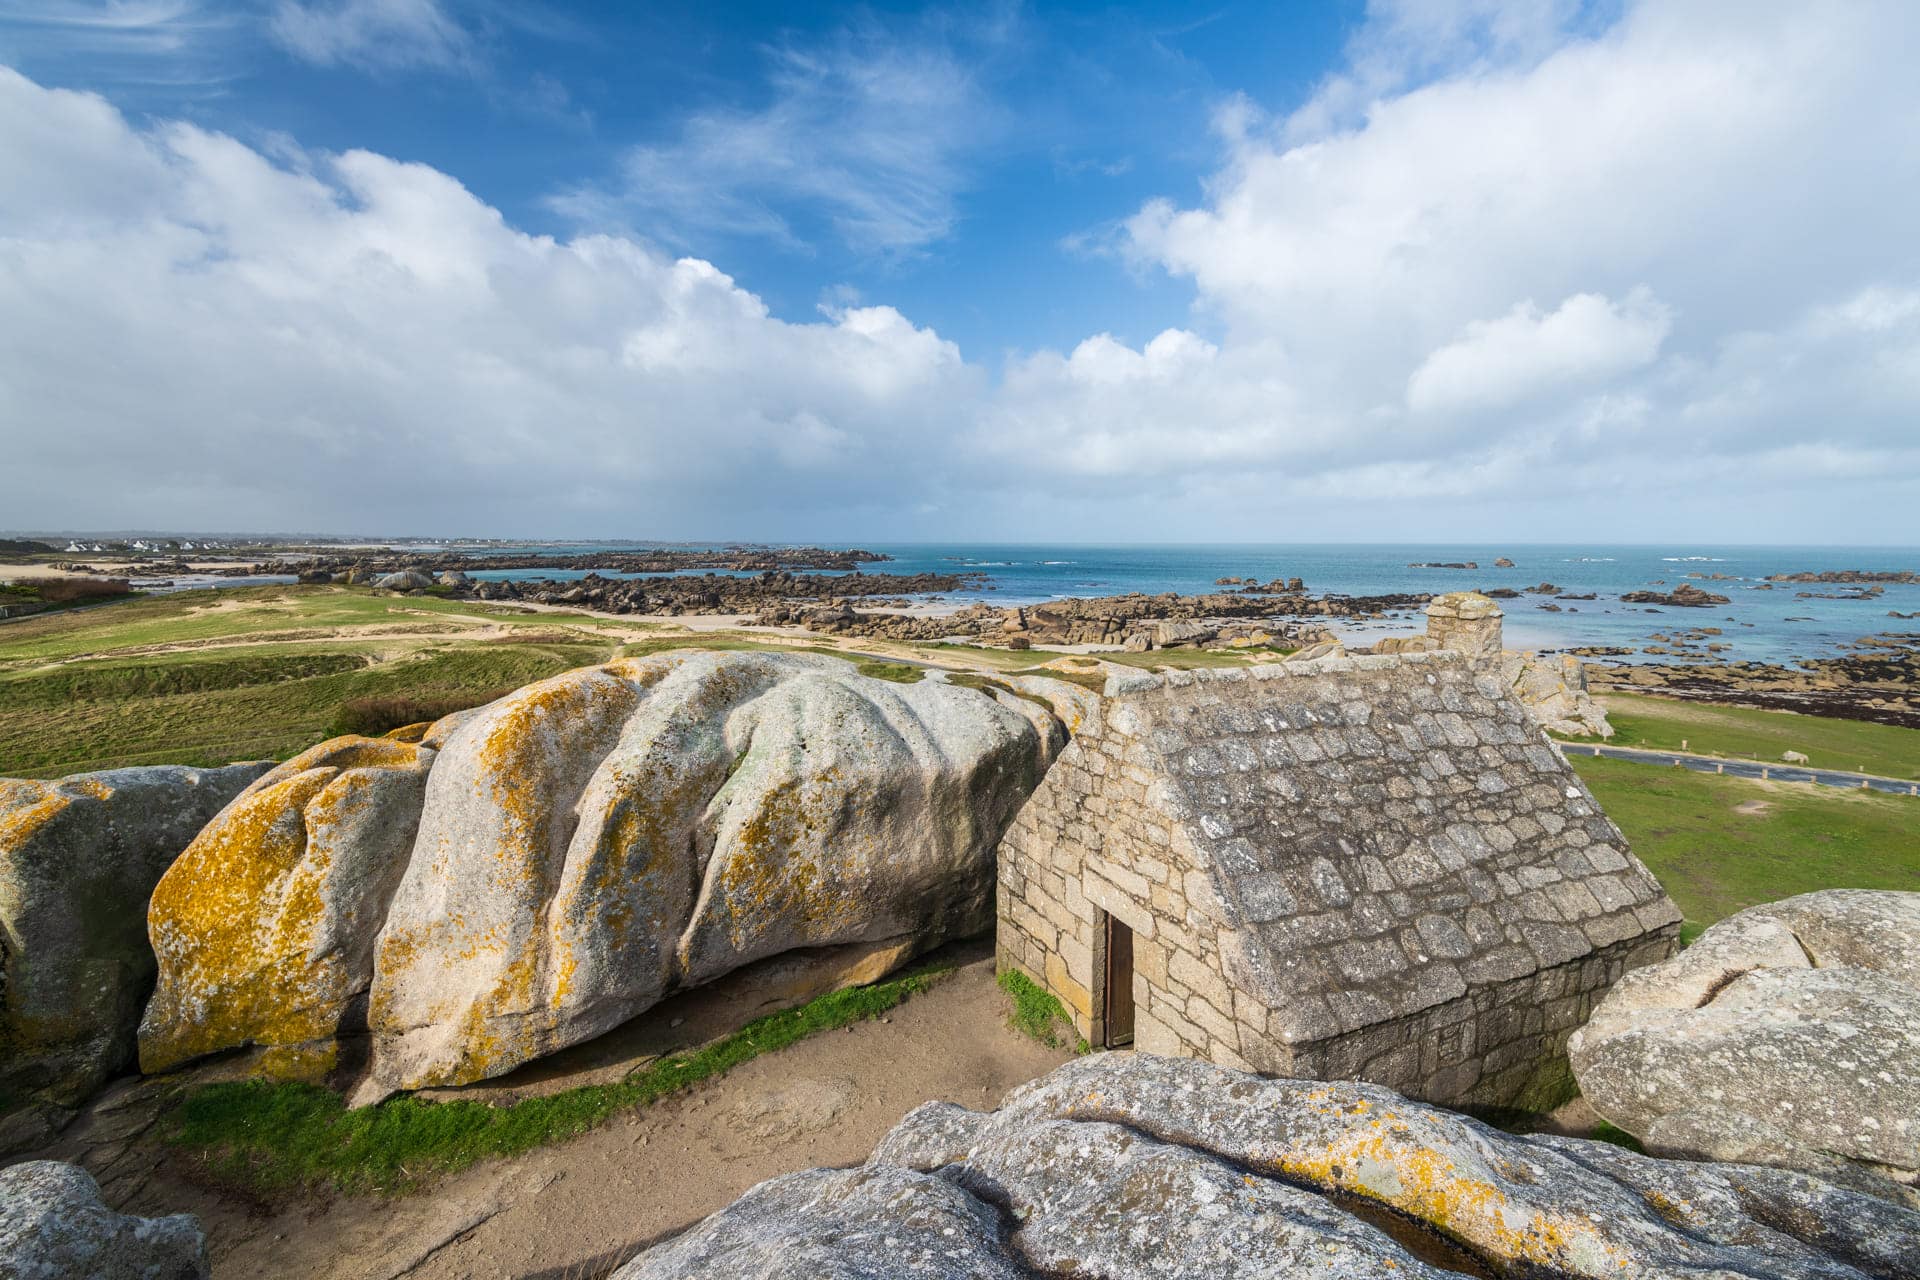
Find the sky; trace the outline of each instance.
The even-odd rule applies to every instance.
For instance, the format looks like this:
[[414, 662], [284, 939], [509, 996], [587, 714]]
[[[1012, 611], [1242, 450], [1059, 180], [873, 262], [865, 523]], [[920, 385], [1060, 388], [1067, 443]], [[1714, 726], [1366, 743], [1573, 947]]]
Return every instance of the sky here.
[[503, 537], [1121, 541], [1648, 541], [1913, 544], [1920, 506], [1920, 10], [1911, 0], [1351, 0], [1264, 4], [567, 4], [552, 0], [0, 0], [0, 530], [153, 529]]

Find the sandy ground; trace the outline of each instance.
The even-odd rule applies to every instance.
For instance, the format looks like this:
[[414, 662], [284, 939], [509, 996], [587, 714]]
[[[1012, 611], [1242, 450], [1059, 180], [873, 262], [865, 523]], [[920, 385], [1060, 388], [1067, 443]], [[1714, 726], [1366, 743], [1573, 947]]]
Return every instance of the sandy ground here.
[[[647, 1243], [682, 1230], [767, 1178], [799, 1169], [857, 1164], [907, 1111], [932, 1098], [989, 1108], [1011, 1089], [1067, 1059], [1006, 1027], [1007, 1000], [993, 984], [992, 959], [973, 943], [957, 973], [878, 1020], [816, 1036], [747, 1064], [704, 1086], [620, 1117], [592, 1134], [515, 1159], [472, 1169], [423, 1192], [397, 1199], [361, 1198], [268, 1206], [193, 1183], [138, 1136], [153, 1120], [139, 1087], [108, 1093], [45, 1155], [78, 1160], [100, 1177], [110, 1204], [143, 1214], [194, 1211], [208, 1230], [215, 1280], [323, 1278], [327, 1280], [583, 1280], [602, 1275]], [[683, 1017], [686, 1032], [738, 1018], [744, 996], [737, 987], [714, 1001], [697, 992], [658, 1007], [636, 1023], [659, 1025]], [[605, 1077], [609, 1059], [625, 1059], [634, 1048], [616, 1042], [573, 1050], [580, 1080]]]

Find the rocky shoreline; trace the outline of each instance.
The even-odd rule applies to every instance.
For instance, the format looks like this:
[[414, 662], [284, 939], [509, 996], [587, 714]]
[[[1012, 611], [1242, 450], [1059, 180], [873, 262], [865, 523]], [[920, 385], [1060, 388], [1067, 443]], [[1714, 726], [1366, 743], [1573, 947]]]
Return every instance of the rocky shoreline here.
[[1798, 668], [1762, 662], [1707, 662], [1665, 665], [1588, 663], [1587, 676], [1596, 692], [1653, 693], [1680, 699], [1734, 704], [1920, 728], [1920, 634], [1890, 632], [1857, 640], [1854, 652], [1835, 658], [1805, 660]]

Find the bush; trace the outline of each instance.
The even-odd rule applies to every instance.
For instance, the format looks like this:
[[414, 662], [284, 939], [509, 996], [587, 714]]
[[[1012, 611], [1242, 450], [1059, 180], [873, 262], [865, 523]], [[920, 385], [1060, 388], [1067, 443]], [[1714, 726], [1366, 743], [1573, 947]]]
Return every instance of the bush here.
[[128, 581], [117, 579], [72, 578], [43, 579], [35, 584], [39, 598], [49, 603], [67, 603], [85, 600], [112, 598], [130, 594], [132, 589]]
[[418, 695], [398, 694], [360, 697], [342, 703], [329, 726], [330, 736], [353, 734], [379, 736], [407, 725], [436, 720], [455, 712], [485, 705], [511, 692], [511, 687], [488, 691]]

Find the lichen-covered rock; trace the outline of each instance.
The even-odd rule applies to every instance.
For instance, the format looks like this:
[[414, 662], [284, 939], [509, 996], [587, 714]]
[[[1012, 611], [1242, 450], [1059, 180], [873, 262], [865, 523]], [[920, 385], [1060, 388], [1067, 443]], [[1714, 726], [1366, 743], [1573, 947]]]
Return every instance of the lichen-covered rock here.
[[215, 769], [143, 767], [76, 775], [54, 782], [0, 779], [0, 1025], [0, 1092], [65, 1105], [78, 1102], [135, 1057], [134, 1031], [156, 971], [145, 928], [147, 901], [162, 875], [205, 823], [269, 765], [262, 763]]
[[992, 1114], [931, 1102], [908, 1115], [861, 1169], [795, 1174], [760, 1185], [731, 1207], [627, 1264], [615, 1280], [912, 1276], [944, 1278], [1092, 1274], [1115, 1280], [1164, 1276], [1373, 1278], [1477, 1274], [1579, 1277], [1786, 1277], [1813, 1280], [1910, 1279], [1920, 1274], [1920, 1214], [1795, 1172], [1668, 1162], [1577, 1139], [1509, 1136], [1458, 1114], [1410, 1101], [1379, 1086], [1262, 1078], [1191, 1060], [1109, 1053], [1071, 1063], [1014, 1093]]
[[152, 897], [148, 924], [160, 978], [139, 1030], [142, 1069], [158, 1072], [214, 1051], [248, 1045], [264, 1046], [267, 1072], [281, 1077], [320, 1077], [335, 1066], [340, 1025], [369, 986], [374, 941], [410, 853], [434, 750], [424, 745], [349, 735], [315, 746], [260, 777], [208, 824], [161, 880]]
[[992, 847], [1044, 768], [1047, 751], [1032, 718], [977, 692], [930, 681], [908, 686], [859, 676], [843, 661], [807, 655], [679, 652], [569, 673], [529, 687], [483, 710], [448, 736], [431, 772], [417, 842], [379, 942], [372, 989], [373, 1083], [359, 1094], [480, 1079], [601, 1032], [650, 1006], [668, 992], [784, 950], [913, 936], [926, 945], [981, 930], [991, 921]]
[[1872, 1187], [1920, 1206], [1913, 1188], [1920, 1173], [1920, 893], [1829, 889], [1746, 910], [1709, 928], [1690, 948], [1670, 960], [1626, 975], [1569, 1043], [1570, 1058], [1583, 1092], [1598, 1112], [1661, 1153], [1798, 1168]]
[[1584, 666], [1575, 655], [1547, 656], [1509, 651], [1502, 655], [1502, 677], [1539, 725], [1551, 732], [1568, 736], [1612, 737], [1614, 732], [1605, 714], [1588, 692]]
[[203, 1280], [209, 1273], [204, 1236], [196, 1219], [187, 1213], [152, 1219], [119, 1214], [102, 1203], [94, 1177], [76, 1166], [50, 1161], [33, 1161], [0, 1170], [0, 1277], [28, 1280]]

